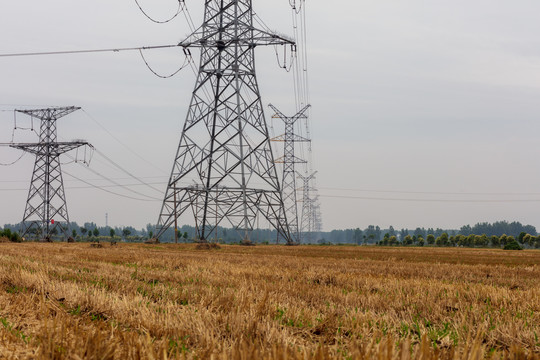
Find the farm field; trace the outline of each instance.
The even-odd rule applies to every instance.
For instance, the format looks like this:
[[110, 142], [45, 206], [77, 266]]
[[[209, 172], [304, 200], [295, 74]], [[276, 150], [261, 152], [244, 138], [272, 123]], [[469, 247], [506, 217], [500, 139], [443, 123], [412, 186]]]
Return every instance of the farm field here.
[[488, 249], [348, 247], [342, 246], [263, 246], [247, 247], [222, 245], [220, 249], [198, 250], [192, 244], [122, 244], [92, 249], [89, 244], [0, 243], [0, 359], [259, 359], [500, 359], [540, 359], [540, 250], [510, 252]]

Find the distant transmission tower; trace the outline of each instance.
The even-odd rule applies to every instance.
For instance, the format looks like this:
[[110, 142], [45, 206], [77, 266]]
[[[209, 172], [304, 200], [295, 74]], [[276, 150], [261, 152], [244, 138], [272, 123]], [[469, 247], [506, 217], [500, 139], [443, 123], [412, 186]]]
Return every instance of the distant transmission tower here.
[[253, 24], [252, 0], [206, 0], [203, 25], [179, 45], [185, 48], [196, 47], [201, 49], [201, 58], [198, 76], [156, 228], [156, 234], [158, 238], [183, 214], [187, 212], [194, 216], [199, 241], [207, 242], [225, 221], [238, 230], [245, 241], [250, 241], [249, 237], [259, 216], [264, 216], [289, 244], [293, 243], [283, 211], [284, 206], [257, 81], [255, 71], [254, 50], [257, 45], [294, 45], [293, 41], [266, 30], [256, 29]]
[[313, 230], [314, 234], [319, 234], [319, 237], [322, 230], [322, 219], [319, 200], [318, 195], [314, 198], [313, 212], [312, 217], [313, 215]]
[[23, 237], [28, 234], [32, 234], [44, 240], [50, 241], [55, 234], [63, 233], [66, 238], [68, 235], [69, 219], [59, 156], [82, 146], [92, 146], [85, 141], [57, 142], [57, 129], [56, 120], [80, 109], [79, 107], [65, 107], [63, 108], [52, 108], [33, 110], [18, 110], [16, 111], [41, 120], [39, 143], [25, 143], [11, 144], [10, 146], [36, 155], [35, 164], [25, 210], [21, 227], [21, 233]]
[[311, 105], [306, 106], [295, 115], [291, 117], [286, 116], [270, 103], [269, 107], [276, 111], [272, 118], [278, 118], [284, 121], [285, 125], [285, 132], [283, 135], [273, 138], [272, 141], [284, 142], [284, 154], [281, 158], [276, 159], [276, 163], [283, 163], [283, 171], [282, 188], [285, 216], [289, 225], [291, 236], [296, 243], [300, 243], [300, 234], [298, 222], [297, 196], [295, 164], [304, 164], [308, 162], [295, 156], [295, 143], [300, 142], [308, 142], [311, 140], [295, 134], [294, 127], [297, 120], [302, 119], [307, 119], [306, 112]]
[[300, 226], [301, 226], [302, 241], [309, 243], [313, 243], [313, 237], [315, 229], [315, 215], [314, 213], [317, 199], [311, 196], [311, 192], [315, 190], [311, 187], [311, 180], [316, 176], [317, 172], [304, 176], [297, 171], [298, 176], [303, 182], [302, 190], [303, 194], [302, 201], [302, 213]]

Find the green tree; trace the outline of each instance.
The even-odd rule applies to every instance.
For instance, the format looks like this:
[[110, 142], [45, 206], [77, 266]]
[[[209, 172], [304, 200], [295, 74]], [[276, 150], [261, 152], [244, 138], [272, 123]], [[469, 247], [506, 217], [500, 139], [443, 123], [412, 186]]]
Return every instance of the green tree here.
[[129, 229], [125, 228], [122, 230], [122, 234], [125, 240], [128, 236], [132, 235], [131, 234], [131, 231]]
[[99, 235], [99, 230], [96, 228], [98, 227], [94, 228], [93, 233], [94, 237], [98, 237]]
[[10, 229], [6, 228], [5, 230], [4, 228], [3, 235], [3, 236], [9, 239], [11, 238], [11, 235], [12, 233]]
[[504, 246], [502, 247], [506, 246], [507, 242], [508, 242], [508, 238], [506, 234], [504, 234], [500, 236], [500, 245]]
[[72, 229], [72, 237], [75, 239], [77, 236], [77, 231], [74, 229]]
[[401, 229], [400, 234], [400, 238], [402, 242], [409, 233], [408, 229]]
[[429, 245], [433, 245], [435, 242], [435, 236], [432, 234], [428, 234], [427, 237], [427, 242]]
[[111, 240], [113, 237], [114, 239], [115, 234], [115, 230], [112, 228], [111, 228], [109, 233], [110, 233]]
[[476, 246], [475, 245], [476, 235], [472, 234], [471, 233], [468, 237], [467, 235], [467, 246], [472, 247]]
[[20, 235], [16, 232], [11, 232], [9, 238], [11, 242], [22, 242], [22, 239]]
[[187, 232], [188, 231], [184, 232], [183, 236], [184, 240], [184, 242], [188, 243], [187, 242], [188, 236], [189, 236]]
[[522, 250], [521, 246], [518, 243], [513, 237], [509, 237], [509, 239], [503, 249], [506, 250]]
[[483, 239], [482, 236], [478, 235], [474, 235], [474, 246], [477, 247], [483, 247], [484, 245]]
[[408, 235], [404, 238], [403, 243], [405, 246], [412, 245], [413, 241], [413, 238], [409, 235]]
[[491, 246], [494, 247], [500, 247], [500, 241], [499, 237], [498, 237], [494, 235], [492, 236], [491, 237]]
[[84, 236], [85, 236], [88, 231], [85, 227], [80, 227], [80, 229], [79, 229], [81, 234]]
[[526, 244], [527, 245], [532, 246], [531, 243], [532, 245], [531, 238], [532, 238], [530, 234], [526, 234], [523, 238], [521, 243], [522, 245]]
[[448, 246], [449, 240], [448, 234], [445, 232], [444, 232], [440, 235], [441, 241], [443, 246]]
[[524, 239], [527, 234], [525, 232], [521, 232], [518, 237], [518, 242], [523, 245], [524, 243]]

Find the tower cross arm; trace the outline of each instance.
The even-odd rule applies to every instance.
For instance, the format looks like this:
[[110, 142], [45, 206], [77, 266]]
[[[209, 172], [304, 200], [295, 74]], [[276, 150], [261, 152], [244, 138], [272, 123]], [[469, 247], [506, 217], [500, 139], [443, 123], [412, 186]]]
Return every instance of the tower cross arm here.
[[16, 110], [17, 112], [25, 114], [41, 120], [50, 120], [54, 119], [55, 120], [65, 116], [71, 113], [81, 109], [80, 107], [71, 106], [69, 107], [62, 107], [42, 109], [26, 110]]
[[282, 156], [281, 157], [276, 159], [274, 162], [284, 164], [285, 162], [292, 163], [296, 163], [303, 164], [307, 163], [307, 161], [295, 156], [290, 157]]
[[296, 45], [295, 41], [287, 36], [254, 28], [250, 26], [245, 28], [242, 32], [238, 34], [233, 31], [233, 27], [231, 27], [231, 31], [227, 31], [227, 28], [223, 29], [216, 29], [210, 32], [203, 31], [202, 27], [198, 29], [177, 45], [186, 48], [193, 47], [197, 48], [204, 47], [225, 47], [232, 44], [237, 44], [241, 46], [249, 46], [254, 47], [258, 46], [279, 45]]
[[91, 144], [85, 141], [75, 141], [71, 142], [63, 142], [41, 143], [25, 143], [11, 144], [10, 147], [18, 149], [34, 154], [43, 154], [48, 150], [50, 155], [57, 156], [83, 146], [88, 146], [92, 148], [94, 147]]
[[271, 104], [267, 105], [276, 113], [273, 115], [272, 114], [272, 118], [277, 118], [284, 119], [288, 117], [285, 115], [278, 109], [273, 105]]
[[311, 107], [311, 105], [307, 105], [298, 112], [298, 113], [291, 117], [289, 117], [285, 115], [278, 109], [274, 106], [274, 105], [270, 104], [268, 106], [276, 113], [271, 117], [273, 118], [277, 118], [285, 120], [283, 121], [294, 123], [296, 120], [301, 119], [307, 119], [308, 117], [306, 114], [307, 110]]
[[312, 174], [308, 176], [304, 176], [299, 172], [297, 170], [297, 174], [299, 178], [305, 181], [309, 181], [309, 180], [313, 179], [318, 172], [318, 171], [313, 172]]
[[282, 142], [286, 141], [291, 142], [311, 142], [311, 140], [307, 138], [295, 134], [293, 135], [288, 137], [284, 134], [278, 136], [270, 139], [272, 140], [270, 141], [278, 142]]

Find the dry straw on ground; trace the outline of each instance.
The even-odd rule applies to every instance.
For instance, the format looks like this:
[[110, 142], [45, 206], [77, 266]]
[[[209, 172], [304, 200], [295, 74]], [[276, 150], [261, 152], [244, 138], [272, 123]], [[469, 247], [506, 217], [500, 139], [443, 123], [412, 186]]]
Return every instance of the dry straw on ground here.
[[540, 251], [505, 252], [497, 250], [420, 248], [228, 246], [206, 251], [196, 250], [194, 245], [120, 245], [115, 247], [91, 248], [89, 244], [1, 243], [0, 248], [0, 358], [15, 359], [306, 359], [482, 359], [486, 358], [540, 359]]

